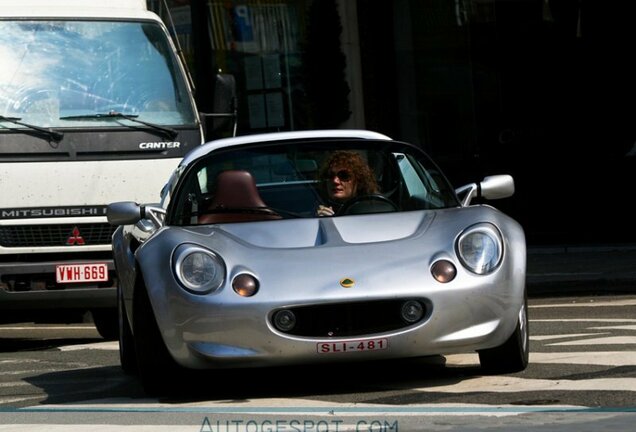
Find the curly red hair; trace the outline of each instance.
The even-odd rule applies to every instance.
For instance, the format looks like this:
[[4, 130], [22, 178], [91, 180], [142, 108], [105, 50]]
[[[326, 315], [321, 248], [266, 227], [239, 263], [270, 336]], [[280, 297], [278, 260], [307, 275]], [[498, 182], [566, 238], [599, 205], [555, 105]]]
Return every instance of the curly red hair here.
[[354, 151], [338, 150], [333, 153], [325, 161], [319, 171], [319, 178], [325, 180], [333, 167], [343, 167], [349, 170], [352, 174], [355, 185], [356, 195], [365, 195], [378, 193], [379, 189], [373, 173], [370, 167], [360, 154]]

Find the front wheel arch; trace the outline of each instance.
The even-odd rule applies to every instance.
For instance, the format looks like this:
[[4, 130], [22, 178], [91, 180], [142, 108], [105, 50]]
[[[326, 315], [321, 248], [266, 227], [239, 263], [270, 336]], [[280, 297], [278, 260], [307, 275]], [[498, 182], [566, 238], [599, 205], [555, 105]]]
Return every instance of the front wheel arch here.
[[133, 340], [139, 375], [145, 391], [150, 395], [158, 395], [171, 391], [179, 380], [181, 368], [172, 357], [167, 348], [160, 331], [150, 300], [147, 289], [140, 275], [141, 282], [136, 284], [133, 296]]
[[529, 362], [529, 333], [527, 307], [527, 299], [524, 294], [524, 302], [520, 310], [517, 323], [513, 332], [507, 340], [500, 346], [489, 349], [482, 350], [478, 352], [481, 366], [484, 371], [495, 374], [519, 372], [525, 370]]

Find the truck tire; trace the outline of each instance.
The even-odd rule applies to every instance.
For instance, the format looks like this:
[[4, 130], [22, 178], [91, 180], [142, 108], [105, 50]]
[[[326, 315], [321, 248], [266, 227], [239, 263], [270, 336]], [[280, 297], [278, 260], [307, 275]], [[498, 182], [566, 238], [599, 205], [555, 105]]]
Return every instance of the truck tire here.
[[117, 340], [119, 332], [118, 325], [117, 310], [114, 308], [104, 308], [102, 309], [93, 309], [91, 312], [93, 322], [99, 334], [106, 340]]

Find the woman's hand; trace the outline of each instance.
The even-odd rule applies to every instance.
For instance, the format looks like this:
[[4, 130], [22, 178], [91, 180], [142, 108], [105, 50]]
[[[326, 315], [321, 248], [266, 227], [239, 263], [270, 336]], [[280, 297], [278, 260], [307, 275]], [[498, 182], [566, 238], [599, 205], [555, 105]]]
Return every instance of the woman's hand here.
[[321, 205], [319, 205], [317, 209], [317, 215], [320, 216], [332, 216], [334, 215], [334, 211], [332, 207], [325, 206]]

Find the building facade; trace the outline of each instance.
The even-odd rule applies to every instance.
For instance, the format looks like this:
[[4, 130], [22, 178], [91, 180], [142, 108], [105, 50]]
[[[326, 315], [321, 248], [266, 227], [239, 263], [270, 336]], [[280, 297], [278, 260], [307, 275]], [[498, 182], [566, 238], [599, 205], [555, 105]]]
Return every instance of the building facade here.
[[636, 132], [633, 127], [636, 71], [628, 53], [636, 46], [636, 36], [630, 26], [636, 2], [607, 2], [596, 0], [149, 0], [149, 5], [169, 23], [170, 16], [195, 82], [201, 111], [212, 111], [215, 72], [231, 73], [237, 81], [238, 134], [317, 128], [366, 128], [420, 145], [437, 161], [455, 186], [492, 174], [508, 173], [516, 177], [515, 197], [494, 204], [523, 223], [530, 244], [578, 244], [627, 243], [636, 241], [629, 202], [636, 172]]

